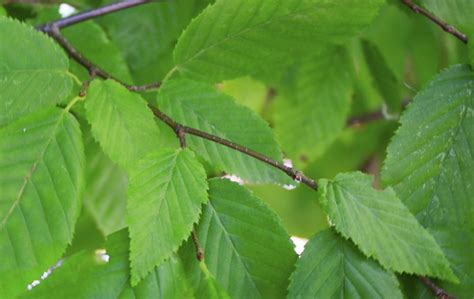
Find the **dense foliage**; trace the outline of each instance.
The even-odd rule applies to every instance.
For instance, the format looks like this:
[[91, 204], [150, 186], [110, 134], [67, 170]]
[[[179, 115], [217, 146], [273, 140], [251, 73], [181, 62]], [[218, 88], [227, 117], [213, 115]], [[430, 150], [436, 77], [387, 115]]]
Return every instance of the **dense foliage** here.
[[[0, 8], [0, 298], [431, 298], [472, 298], [474, 291], [474, 45], [474, 0], [284, 0], [220, 0], [128, 1], [135, 4], [94, 16], [79, 13], [102, 6], [113, 10], [115, 3], [98, 0], [66, 0], [84, 19], [62, 24], [58, 2], [47, 1], [31, 4], [5, 1]], [[309, 240], [299, 258], [290, 235]]]

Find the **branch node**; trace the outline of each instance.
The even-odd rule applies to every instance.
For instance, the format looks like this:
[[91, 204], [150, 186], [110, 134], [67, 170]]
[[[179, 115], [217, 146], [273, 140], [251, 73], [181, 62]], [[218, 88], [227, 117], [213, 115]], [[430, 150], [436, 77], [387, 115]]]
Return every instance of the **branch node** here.
[[201, 246], [198, 238], [194, 226], [193, 229], [191, 233], [192, 239], [195, 247], [196, 255], [196, 259], [200, 262], [204, 260], [204, 252]]
[[179, 124], [176, 127], [175, 132], [180, 142], [181, 149], [182, 148], [186, 148], [186, 128], [183, 126]]

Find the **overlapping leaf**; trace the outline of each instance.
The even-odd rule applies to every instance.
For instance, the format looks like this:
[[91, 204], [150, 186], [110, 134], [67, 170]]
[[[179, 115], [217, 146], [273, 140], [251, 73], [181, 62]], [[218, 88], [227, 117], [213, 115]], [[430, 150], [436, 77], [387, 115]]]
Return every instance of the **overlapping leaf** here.
[[80, 203], [79, 199], [83, 188], [83, 176], [84, 158], [82, 141], [78, 124], [72, 115], [60, 109], [50, 108], [21, 118], [0, 130], [0, 253], [1, 257], [0, 270], [0, 298], [10, 298], [24, 290], [27, 284], [38, 277], [58, 260], [72, 239], [75, 223], [79, 213]]
[[160, 264], [171, 255], [190, 234], [193, 224], [198, 221], [201, 209], [201, 205], [207, 201], [207, 188], [206, 175], [202, 166], [196, 159], [193, 153], [189, 149], [177, 150], [162, 149], [140, 160], [130, 173], [129, 199], [127, 207], [128, 219], [131, 241], [131, 254], [132, 282], [134, 286], [156, 266]]
[[110, 160], [101, 149], [98, 143], [95, 142], [89, 131], [85, 131], [84, 136], [86, 163], [86, 186], [84, 194], [84, 207], [92, 217], [99, 230], [106, 236], [124, 227], [125, 223], [127, 187], [128, 181], [125, 171]]
[[308, 0], [269, 1], [261, 0], [227, 1], [218, 0], [215, 4], [205, 9], [198, 17], [194, 19], [181, 36], [174, 52], [174, 58], [178, 71], [187, 76], [213, 82], [249, 74], [258, 75], [266, 73], [275, 68], [285, 66], [293, 56], [311, 52], [329, 42], [342, 42], [355, 34], [370, 23], [384, 1], [378, 0], [356, 1], [352, 0], [336, 1]]
[[0, 127], [30, 112], [46, 106], [53, 106], [69, 94], [72, 87], [72, 81], [68, 71], [68, 59], [59, 46], [43, 34], [24, 24], [4, 17], [0, 17]]
[[129, 269], [128, 256], [129, 242], [127, 230], [122, 230], [109, 237], [106, 246], [106, 255], [98, 251], [84, 251], [67, 258], [58, 269], [54, 271], [50, 277], [43, 281], [30, 292], [24, 294], [23, 298], [75, 298], [79, 299], [100, 298], [112, 299], [119, 298], [134, 298], [138, 299], [157, 298], [188, 298], [192, 295], [192, 291], [186, 278], [180, 260], [174, 255], [160, 266], [154, 269], [140, 284], [132, 288], [129, 281]]
[[152, 112], [148, 109], [146, 101], [141, 98], [138, 94], [132, 93], [115, 81], [109, 80], [105, 81], [96, 81], [92, 82], [87, 94], [86, 107], [87, 120], [91, 124], [93, 136], [98, 140], [105, 153], [115, 162], [126, 169], [145, 155], [158, 147], [158, 137], [159, 131], [153, 118]]
[[382, 96], [384, 100], [391, 112], [399, 112], [401, 107], [401, 95], [400, 88], [402, 84], [399, 82], [387, 64], [382, 54], [379, 50], [376, 45], [366, 40], [365, 39], [362, 43], [365, 59], [372, 75], [373, 83]]
[[314, 159], [321, 154], [334, 141], [345, 126], [346, 118], [350, 108], [350, 101], [352, 93], [352, 82], [350, 77], [351, 61], [344, 48], [337, 47], [329, 47], [314, 53], [297, 64], [296, 69], [288, 78], [296, 78], [292, 81], [285, 79], [286, 86], [283, 90], [283, 96], [277, 99], [275, 115], [275, 130], [284, 150], [293, 161]]
[[[259, 116], [249, 109], [235, 103], [231, 97], [219, 92], [209, 85], [189, 80], [183, 79], [167, 81], [160, 89], [157, 102], [159, 108], [180, 123], [229, 140], [275, 159], [281, 161], [281, 153], [269, 127]], [[213, 142], [188, 135], [188, 145], [207, 161], [228, 173], [237, 175], [246, 180], [257, 183], [262, 182], [274, 182], [292, 184], [291, 180], [279, 171], [251, 157]]]
[[391, 273], [387, 272], [376, 262], [367, 258], [350, 242], [339, 236], [331, 230], [325, 230], [317, 235], [305, 245], [305, 249], [301, 257], [296, 264], [296, 270], [292, 275], [289, 290], [289, 298], [403, 298], [396, 277]]
[[[288, 236], [276, 215], [256, 197], [245, 188], [229, 181], [221, 179], [214, 179], [209, 181], [209, 192], [210, 200], [204, 209], [197, 232], [198, 238], [204, 251], [206, 265], [217, 281], [229, 294], [233, 298], [280, 298], [285, 296], [289, 276], [292, 271], [296, 256]], [[195, 285], [204, 277], [195, 260], [193, 244], [187, 244], [185, 255], [189, 260], [185, 261], [186, 268], [192, 273], [193, 281]]]
[[[393, 186], [399, 197], [417, 217], [422, 224], [429, 229], [440, 242], [441, 247], [452, 264], [455, 272], [460, 279], [463, 287], [470, 285], [470, 290], [463, 289], [466, 295], [473, 292], [474, 273], [465, 265], [474, 264], [473, 252], [463, 245], [474, 233], [474, 73], [469, 66], [454, 66], [443, 72], [418, 94], [401, 119], [401, 126], [390, 144], [382, 175], [385, 184]], [[452, 289], [457, 290], [457, 286], [449, 285]]]
[[434, 239], [418, 222], [408, 209], [397, 197], [394, 191], [390, 187], [383, 191], [376, 191], [371, 185], [371, 176], [356, 172], [338, 174], [333, 181], [319, 180], [322, 192], [320, 199], [336, 229], [344, 236], [351, 239], [368, 257], [375, 257], [385, 268], [400, 272], [412, 273], [436, 277], [457, 282], [457, 278], [453, 273], [445, 256]]
[[[174, 0], [172, 1], [156, 1], [141, 7], [137, 7], [129, 10], [118, 12], [106, 16], [99, 21], [104, 27], [113, 42], [117, 44], [130, 67], [132, 73], [137, 82], [142, 84], [160, 80], [173, 66], [172, 55], [173, 48], [179, 36], [189, 21], [211, 1], [207, 0]], [[124, 27], [124, 20], [127, 20], [127, 25]]]
[[[92, 21], [81, 23], [65, 28], [62, 32], [63, 34], [76, 49], [89, 60], [93, 63], [111, 74], [115, 77], [123, 81], [131, 84], [133, 82], [126, 63], [121, 53], [116, 45], [112, 43], [102, 28]], [[87, 70], [82, 66], [73, 61], [72, 70], [84, 80], [88, 78]], [[129, 26], [121, 26], [125, 28]]]

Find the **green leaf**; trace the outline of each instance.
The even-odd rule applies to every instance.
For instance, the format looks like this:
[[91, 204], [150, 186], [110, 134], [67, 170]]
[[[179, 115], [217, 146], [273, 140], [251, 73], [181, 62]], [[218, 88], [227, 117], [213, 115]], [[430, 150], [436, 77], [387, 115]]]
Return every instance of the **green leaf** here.
[[[193, 128], [198, 129], [247, 147], [278, 161], [281, 161], [281, 152], [268, 125], [255, 113], [248, 108], [235, 103], [232, 98], [203, 83], [184, 79], [167, 81], [160, 89], [157, 100], [157, 104], [159, 108], [178, 122]], [[207, 161], [228, 173], [237, 175], [243, 179], [254, 183], [269, 182], [277, 182], [283, 184], [291, 184], [292, 182], [287, 176], [280, 171], [260, 161], [219, 144], [196, 137], [187, 135], [187, 139], [190, 147]]]
[[118, 83], [111, 80], [105, 81], [96, 81], [92, 82], [88, 91], [86, 99], [86, 108], [87, 120], [91, 124], [93, 136], [98, 140], [104, 151], [115, 162], [122, 167], [126, 169], [131, 166], [142, 157], [155, 149], [159, 147], [158, 138], [159, 131], [155, 122], [152, 112], [148, 109], [146, 101], [141, 98], [138, 94], [130, 92]]
[[24, 115], [46, 106], [53, 106], [69, 94], [72, 87], [72, 81], [68, 71], [68, 59], [59, 46], [49, 38], [35, 30], [31, 27], [11, 19], [0, 17], [0, 61], [0, 112], [0, 127]]
[[305, 250], [296, 264], [296, 269], [291, 278], [288, 298], [403, 298], [397, 279], [392, 273], [386, 271], [376, 262], [365, 257], [351, 242], [344, 239], [329, 229], [318, 234], [305, 245]]
[[98, 143], [94, 141], [88, 129], [84, 134], [85, 151], [86, 159], [86, 185], [83, 202], [85, 208], [94, 220], [99, 230], [106, 236], [125, 227], [125, 223], [127, 192], [128, 179], [126, 172], [112, 162], [101, 149]]
[[354, 242], [366, 256], [375, 258], [386, 268], [399, 272], [403, 272], [411, 274], [426, 275], [457, 282], [457, 278], [453, 273], [445, 256], [434, 239], [418, 222], [408, 209], [397, 197], [394, 191], [390, 188], [380, 191], [374, 189], [371, 185], [372, 181], [370, 176], [359, 172], [338, 174], [333, 181], [322, 179], [320, 183], [322, 194], [320, 199], [337, 231]]
[[[171, 1], [156, 1], [143, 6], [110, 14], [98, 21], [103, 25], [111, 39], [120, 49], [122, 53], [129, 65], [135, 80], [140, 84], [148, 83], [162, 79], [167, 72], [173, 67], [172, 51], [179, 36], [192, 17], [204, 8], [211, 1], [205, 0], [175, 0]], [[124, 20], [128, 20], [126, 26], [124, 26]]]
[[183, 32], [173, 53], [176, 67], [183, 75], [214, 82], [230, 79], [249, 74], [254, 75], [264, 74], [275, 68], [282, 67], [295, 56], [311, 52], [329, 42], [341, 43], [354, 35], [371, 22], [383, 2], [382, 0], [368, 0], [363, 2], [352, 0], [337, 1], [307, 0], [269, 1], [261, 0], [225, 1], [221, 0], [206, 8]]
[[401, 110], [401, 87], [402, 85], [397, 79], [387, 64], [383, 56], [375, 44], [372, 43], [367, 40], [363, 40], [362, 43], [365, 59], [372, 75], [373, 83], [380, 93], [391, 112], [396, 113]]
[[144, 277], [156, 266], [160, 264], [178, 249], [179, 245], [189, 236], [193, 226], [198, 220], [201, 209], [201, 205], [207, 201], [207, 188], [206, 175], [202, 166], [196, 159], [193, 153], [189, 149], [179, 150], [162, 149], [149, 155], [137, 163], [130, 173], [129, 198], [127, 208], [128, 214], [127, 218], [129, 226], [131, 240], [130, 255], [132, 272], [132, 285], [136, 285]]
[[[292, 271], [296, 256], [289, 238], [276, 215], [258, 198], [243, 187], [224, 179], [211, 179], [209, 183], [209, 192], [210, 200], [204, 209], [197, 231], [197, 235], [205, 255], [205, 261], [210, 273], [214, 275], [219, 284], [226, 290], [232, 298], [282, 298], [286, 295], [289, 275]], [[185, 265], [191, 275], [195, 286], [203, 278], [203, 274], [195, 260], [194, 247], [189, 241], [185, 250]]]
[[[106, 245], [106, 255], [99, 250], [91, 251], [84, 251], [67, 258], [58, 269], [55, 269], [53, 273], [30, 292], [24, 294], [23, 298], [75, 298], [79, 299], [100, 298], [158, 298], [189, 298], [191, 290], [188, 282], [184, 274], [182, 265], [179, 259], [174, 255], [160, 266], [156, 268], [139, 284], [135, 288], [130, 287], [129, 276], [128, 250], [129, 246], [128, 232], [124, 229], [110, 236]], [[108, 255], [108, 263], [106, 260]]]
[[204, 261], [200, 261], [199, 264], [204, 277], [201, 281], [200, 284], [195, 293], [196, 299], [230, 299], [230, 297], [220, 284], [216, 280], [214, 276], [210, 273], [206, 266]]
[[350, 75], [351, 61], [344, 48], [338, 47], [327, 47], [302, 60], [294, 73], [288, 75], [293, 81], [285, 79], [287, 86], [283, 90], [283, 96], [277, 99], [275, 115], [275, 130], [285, 152], [292, 160], [296, 161], [303, 157], [306, 160], [313, 160], [324, 152], [327, 147], [334, 141], [345, 126], [347, 115], [349, 111], [352, 92], [352, 83]]
[[[93, 21], [88, 21], [65, 28], [62, 32], [63, 34], [76, 49], [90, 61], [104, 70], [121, 80], [131, 84], [133, 83], [128, 67], [120, 51], [116, 45], [112, 43], [102, 28]], [[82, 66], [73, 61], [72, 70], [83, 80], [88, 79], [89, 75], [86, 69]]]
[[79, 199], [83, 189], [83, 179], [84, 157], [80, 130], [77, 122], [71, 114], [56, 108], [49, 108], [26, 116], [14, 122], [0, 130], [0, 188], [1, 192], [0, 211], [0, 254], [2, 258], [0, 265], [0, 297], [8, 299], [24, 289], [33, 279], [38, 277], [59, 259], [72, 239], [75, 223], [79, 215], [80, 205]]
[[[467, 235], [474, 235], [474, 165], [474, 73], [469, 66], [454, 66], [444, 71], [423, 90], [419, 92], [401, 118], [401, 126], [387, 149], [387, 157], [382, 174], [383, 183], [393, 186], [398, 196], [417, 217], [420, 222], [432, 232], [434, 236], [443, 235], [440, 245], [453, 266], [456, 274], [461, 280], [461, 285], [471, 285], [471, 295], [473, 290], [474, 273], [466, 268], [465, 265], [474, 263], [472, 251], [460, 245], [466, 241]], [[455, 289], [455, 285], [448, 285]]]

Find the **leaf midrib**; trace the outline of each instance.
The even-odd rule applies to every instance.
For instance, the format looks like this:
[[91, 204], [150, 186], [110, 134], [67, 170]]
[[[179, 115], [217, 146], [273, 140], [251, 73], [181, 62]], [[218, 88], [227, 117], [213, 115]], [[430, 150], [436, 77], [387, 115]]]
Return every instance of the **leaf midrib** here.
[[231, 249], [232, 249], [234, 254], [237, 258], [237, 259], [244, 268], [245, 270], [245, 275], [249, 280], [254, 288], [260, 296], [260, 298], [263, 298], [261, 293], [259, 289], [258, 289], [248, 268], [245, 262], [241, 259], [241, 255], [238, 252], [233, 241], [230, 237], [229, 235], [230, 235], [221, 219], [220, 220], [219, 214], [215, 208], [212, 202], [212, 200], [209, 200], [208, 205], [212, 208], [212, 212], [214, 215], [217, 222], [225, 234], [224, 234], [226, 238], [231, 245]]

